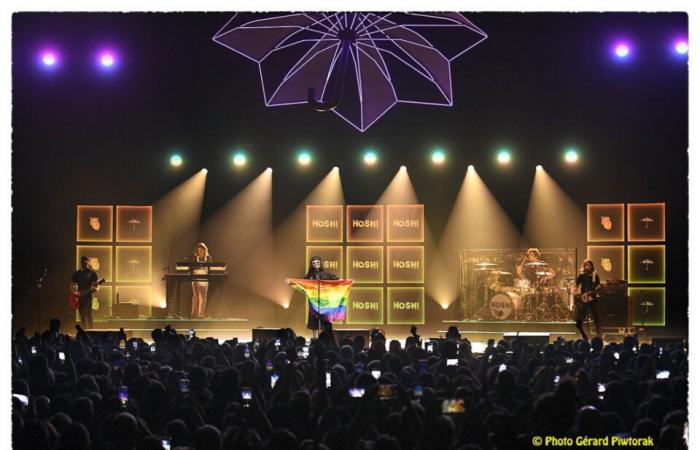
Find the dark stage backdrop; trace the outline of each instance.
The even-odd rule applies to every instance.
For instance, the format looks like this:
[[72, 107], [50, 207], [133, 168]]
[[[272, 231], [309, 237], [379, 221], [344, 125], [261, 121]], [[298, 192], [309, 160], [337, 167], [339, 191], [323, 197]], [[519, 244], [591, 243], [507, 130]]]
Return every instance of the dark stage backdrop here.
[[[667, 48], [670, 38], [688, 33], [685, 14], [467, 14], [490, 38], [453, 63], [454, 108], [398, 105], [363, 135], [332, 114], [321, 114], [304, 107], [264, 108], [256, 65], [212, 42], [211, 37], [231, 17], [228, 13], [142, 14], [56, 14], [26, 13], [13, 16], [12, 292], [13, 327], [34, 328], [54, 315], [65, 316], [65, 298], [75, 259], [75, 208], [77, 204], [151, 205], [203, 167], [209, 168], [201, 221], [205, 221], [268, 166], [273, 167], [273, 222], [280, 225], [335, 164], [341, 168], [345, 198], [348, 204], [374, 204], [402, 163], [407, 166], [427, 222], [436, 238], [442, 233], [468, 164], [474, 164], [483, 180], [517, 227], [524, 227], [535, 165], [540, 163], [584, 212], [586, 203], [667, 202], [667, 329], [683, 334], [687, 331], [688, 233], [688, 65], [672, 57]], [[302, 326], [304, 311], [301, 301], [286, 310], [246, 292], [234, 292], [231, 300], [236, 315], [249, 318], [251, 326]], [[107, 76], [96, 71], [92, 59], [97, 48], [106, 43], [116, 46], [121, 57], [118, 70]], [[49, 75], [36, 67], [37, 50], [51, 43], [62, 51], [62, 67]], [[426, 335], [443, 327], [441, 320], [456, 318], [457, 302], [448, 311], [426, 298]], [[622, 34], [635, 40], [634, 59], [621, 65], [610, 58], [609, 43]], [[228, 163], [232, 148], [239, 146], [250, 151], [252, 164], [246, 171], [234, 172]], [[563, 166], [560, 151], [569, 144], [580, 148], [583, 162], [575, 171]], [[360, 161], [361, 150], [370, 146], [380, 151], [381, 169], [367, 172]], [[312, 167], [299, 172], [294, 160], [297, 148], [310, 147], [317, 157]], [[494, 163], [495, 150], [508, 145], [514, 152], [514, 163], [505, 171]], [[437, 171], [428, 164], [429, 151], [438, 145], [448, 152], [447, 165]], [[179, 171], [171, 170], [167, 158], [177, 148], [187, 163]], [[585, 253], [586, 236], [577, 236], [579, 261]], [[34, 285], [45, 267], [49, 269], [41, 292]], [[195, 243], [177, 243], [187, 249]]]

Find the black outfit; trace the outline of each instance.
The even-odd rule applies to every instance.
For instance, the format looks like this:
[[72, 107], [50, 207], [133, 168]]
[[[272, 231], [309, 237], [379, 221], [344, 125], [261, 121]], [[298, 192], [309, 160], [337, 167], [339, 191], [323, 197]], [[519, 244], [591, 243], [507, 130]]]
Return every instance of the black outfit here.
[[83, 270], [79, 270], [74, 272], [71, 278], [71, 282], [77, 285], [79, 291], [86, 291], [88, 292], [79, 298], [79, 311], [81, 319], [81, 324], [85, 329], [92, 328], [92, 294], [91, 289], [93, 284], [97, 283], [98, 279], [96, 272], [90, 269]]
[[[575, 314], [576, 326], [585, 340], [588, 340], [587, 336], [582, 325], [589, 310], [593, 319], [594, 325], [596, 329], [596, 334], [600, 336], [600, 330], [598, 309], [597, 306], [598, 300], [597, 298], [585, 303], [575, 303]], [[591, 274], [581, 273], [577, 276], [576, 285], [580, 287], [580, 293], [583, 294], [591, 291], [600, 285], [600, 278], [595, 272]]]
[[[324, 331], [332, 331], [332, 323], [327, 320], [327, 316], [324, 314], [318, 315], [312, 308], [310, 304], [308, 309], [309, 313], [307, 321], [307, 329], [318, 330], [319, 326], [319, 319], [320, 317], [322, 327]], [[317, 271], [310, 267], [304, 279], [317, 280], [336, 280], [339, 278], [332, 273], [325, 271], [322, 267]], [[318, 298], [313, 296], [308, 300], [311, 302], [318, 302]]]

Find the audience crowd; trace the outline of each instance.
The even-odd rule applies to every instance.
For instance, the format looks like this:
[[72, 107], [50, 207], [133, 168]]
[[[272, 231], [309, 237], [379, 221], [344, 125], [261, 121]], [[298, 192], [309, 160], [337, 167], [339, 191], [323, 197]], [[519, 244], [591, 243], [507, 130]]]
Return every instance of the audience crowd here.
[[342, 449], [392, 450], [407, 449], [529, 449], [538, 438], [559, 438], [559, 448], [575, 447], [577, 437], [628, 439], [628, 448], [685, 449], [688, 414], [688, 357], [683, 343], [652, 346], [629, 336], [620, 343], [603, 343], [601, 339], [565, 341], [536, 346], [523, 339], [491, 341], [483, 353], [473, 352], [471, 344], [452, 327], [444, 339], [421, 339], [414, 327], [405, 342], [387, 341], [381, 331], [374, 330], [368, 343], [361, 337], [339, 340], [328, 330], [310, 343], [287, 328], [269, 342], [201, 339], [192, 331], [181, 333], [169, 326], [152, 331], [152, 345], [141, 339], [128, 339], [124, 332], [88, 334], [78, 326], [74, 335], [62, 332], [60, 322], [54, 318], [45, 332], [29, 337], [20, 329], [12, 341], [12, 444], [16, 450], [99, 450]]

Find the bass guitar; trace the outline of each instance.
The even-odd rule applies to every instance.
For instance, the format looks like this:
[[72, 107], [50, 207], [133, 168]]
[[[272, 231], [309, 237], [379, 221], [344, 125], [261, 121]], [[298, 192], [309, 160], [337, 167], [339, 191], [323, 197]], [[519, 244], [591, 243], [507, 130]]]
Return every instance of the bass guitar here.
[[69, 307], [73, 311], [78, 310], [79, 306], [79, 298], [87, 294], [96, 292], [98, 286], [103, 284], [106, 280], [103, 278], [96, 282], [92, 284], [90, 288], [80, 291], [72, 291], [68, 298]]

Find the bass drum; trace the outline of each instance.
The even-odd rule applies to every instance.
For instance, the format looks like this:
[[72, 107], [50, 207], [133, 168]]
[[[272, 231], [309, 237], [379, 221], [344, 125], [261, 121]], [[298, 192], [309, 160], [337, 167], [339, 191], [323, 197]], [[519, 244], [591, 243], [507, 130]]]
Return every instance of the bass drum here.
[[492, 318], [498, 320], [517, 320], [521, 309], [521, 297], [517, 292], [500, 292], [492, 296], [489, 302], [489, 310]]

